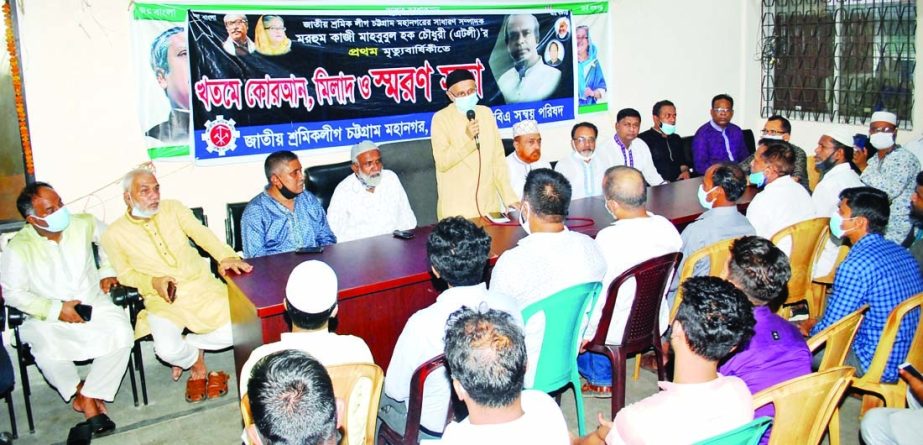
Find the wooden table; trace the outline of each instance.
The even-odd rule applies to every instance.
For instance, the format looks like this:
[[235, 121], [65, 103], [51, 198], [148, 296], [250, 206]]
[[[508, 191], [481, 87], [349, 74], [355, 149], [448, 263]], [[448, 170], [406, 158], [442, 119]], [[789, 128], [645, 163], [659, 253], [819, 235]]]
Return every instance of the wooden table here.
[[[386, 370], [395, 344], [407, 320], [413, 313], [433, 303], [438, 294], [426, 254], [426, 241], [432, 226], [415, 228], [415, 239], [403, 240], [386, 235], [328, 246], [322, 254], [280, 254], [246, 260], [255, 267], [252, 273], [231, 277], [228, 281], [234, 341], [235, 366], [238, 373], [253, 349], [265, 343], [278, 341], [281, 333], [289, 330], [282, 303], [289, 274], [296, 265], [308, 260], [322, 260], [336, 271], [339, 281], [339, 308], [336, 332], [360, 336], [368, 343], [376, 363]], [[680, 230], [699, 216], [704, 210], [697, 202], [697, 190], [703, 179], [695, 178], [688, 180], [650, 188], [648, 192], [648, 209], [671, 220]], [[600, 196], [573, 201], [570, 207], [570, 218], [590, 218], [594, 221], [573, 220], [569, 222], [573, 229], [592, 236], [613, 222]], [[505, 251], [512, 248], [526, 233], [518, 226], [503, 226], [480, 222], [492, 237], [491, 264]], [[749, 186], [738, 205], [743, 212], [757, 191]]]

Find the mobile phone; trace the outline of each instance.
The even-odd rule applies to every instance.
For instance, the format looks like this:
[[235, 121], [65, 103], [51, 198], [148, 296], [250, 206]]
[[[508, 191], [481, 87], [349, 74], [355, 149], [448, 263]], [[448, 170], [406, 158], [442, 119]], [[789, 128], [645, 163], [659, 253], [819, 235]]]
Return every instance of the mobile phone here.
[[90, 321], [92, 317], [92, 306], [80, 303], [74, 306], [75, 310], [82, 320], [86, 322]]
[[396, 230], [392, 233], [395, 238], [405, 239], [403, 240], [408, 240], [413, 238], [415, 234], [412, 230]]
[[308, 247], [304, 247], [300, 248], [295, 251], [296, 254], [318, 254], [324, 252], [324, 246], [310, 246]]
[[504, 223], [511, 222], [507, 215], [501, 212], [491, 212], [486, 216], [489, 220], [495, 223]]
[[899, 365], [899, 369], [903, 370], [912, 375], [917, 379], [923, 381], [923, 375], [911, 364], [906, 362]]
[[175, 283], [173, 281], [169, 281], [167, 285], [167, 293], [168, 301], [171, 303], [175, 301], [176, 287]]

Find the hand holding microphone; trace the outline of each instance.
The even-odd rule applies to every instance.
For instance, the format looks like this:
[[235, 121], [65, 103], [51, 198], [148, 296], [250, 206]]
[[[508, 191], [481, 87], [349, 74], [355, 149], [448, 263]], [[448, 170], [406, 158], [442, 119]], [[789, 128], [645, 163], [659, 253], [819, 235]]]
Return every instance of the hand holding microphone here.
[[466, 134], [475, 141], [478, 150], [480, 149], [479, 138], [479, 126], [477, 121], [474, 110], [468, 110], [466, 114], [469, 121], [466, 130]]

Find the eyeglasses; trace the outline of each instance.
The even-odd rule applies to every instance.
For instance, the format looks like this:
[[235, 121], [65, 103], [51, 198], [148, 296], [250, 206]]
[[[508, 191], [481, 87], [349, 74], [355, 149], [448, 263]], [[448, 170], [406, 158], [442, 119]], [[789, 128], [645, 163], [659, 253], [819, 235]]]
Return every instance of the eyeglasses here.
[[235, 19], [237, 20], [227, 21], [224, 22], [226, 27], [237, 26], [243, 26], [247, 24], [247, 22], [242, 19]]
[[733, 113], [733, 109], [731, 108], [713, 108], [712, 110], [717, 114], [726, 114]]
[[762, 129], [761, 134], [765, 136], [770, 135], [774, 135], [772, 136], [787, 134], [783, 131], [775, 130], [770, 130]]
[[573, 139], [576, 145], [596, 144], [596, 138], [594, 137], [578, 137]]
[[470, 89], [462, 91], [453, 92], [452, 95], [456, 98], [463, 98], [471, 95], [476, 93], [476, 88], [470, 88]]
[[882, 133], [891, 134], [896, 132], [896, 128], [886, 127], [873, 127], [872, 129], [871, 127], [869, 133], [872, 134]]

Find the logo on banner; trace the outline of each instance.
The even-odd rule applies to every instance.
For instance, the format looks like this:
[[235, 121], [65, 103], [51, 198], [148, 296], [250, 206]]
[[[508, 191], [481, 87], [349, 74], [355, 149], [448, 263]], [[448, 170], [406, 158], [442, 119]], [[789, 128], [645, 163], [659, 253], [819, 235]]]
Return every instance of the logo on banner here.
[[236, 141], [240, 136], [240, 132], [235, 128], [236, 122], [232, 119], [224, 119], [223, 115], [219, 115], [213, 120], [209, 120], [205, 122], [205, 130], [200, 137], [207, 145], [207, 152], [216, 153], [220, 156], [224, 156], [227, 151], [233, 151], [236, 147]]

